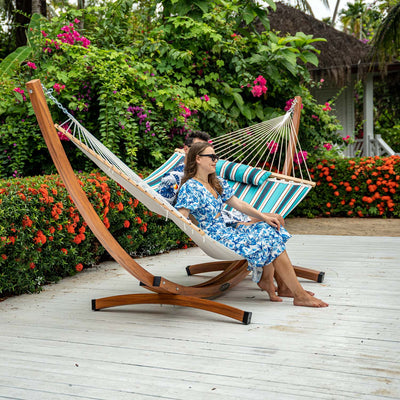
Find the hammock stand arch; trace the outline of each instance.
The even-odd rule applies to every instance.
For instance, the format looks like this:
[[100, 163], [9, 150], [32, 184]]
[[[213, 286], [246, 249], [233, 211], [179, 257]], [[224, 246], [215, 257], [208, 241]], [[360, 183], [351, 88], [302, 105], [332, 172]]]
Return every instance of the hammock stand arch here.
[[[188, 274], [210, 271], [221, 271], [218, 275], [200, 284], [191, 286], [185, 286], [171, 281], [162, 276], [154, 276], [136, 262], [120, 245], [107, 229], [96, 212], [79, 184], [59, 138], [47, 104], [41, 84], [39, 80], [32, 80], [26, 84], [31, 101], [43, 136], [53, 161], [75, 205], [97, 239], [114, 259], [118, 263], [139, 281], [140, 285], [154, 293], [146, 294], [137, 294], [119, 295], [92, 300], [92, 309], [96, 311], [105, 308], [133, 304], [170, 304], [201, 309], [223, 315], [249, 325], [252, 313], [208, 299], [220, 296], [227, 290], [235, 286], [248, 276], [247, 261], [241, 258], [235, 253], [209, 238], [205, 233], [185, 218], [171, 206], [169, 207], [150, 191], [133, 182], [112, 165], [106, 165], [110, 177], [114, 179], [128, 190], [124, 185], [134, 189], [136, 198], [160, 214], [166, 215], [182, 229], [203, 249], [203, 244], [211, 240], [210, 249], [223, 247], [222, 251], [226, 256], [224, 261], [213, 262], [190, 266], [188, 270]], [[296, 267], [297, 275], [309, 279], [321, 282], [323, 277], [321, 272], [300, 267]], [[94, 161], [99, 157], [87, 148], [82, 150]], [[70, 134], [69, 139], [79, 141]], [[216, 258], [222, 258], [219, 253]]]

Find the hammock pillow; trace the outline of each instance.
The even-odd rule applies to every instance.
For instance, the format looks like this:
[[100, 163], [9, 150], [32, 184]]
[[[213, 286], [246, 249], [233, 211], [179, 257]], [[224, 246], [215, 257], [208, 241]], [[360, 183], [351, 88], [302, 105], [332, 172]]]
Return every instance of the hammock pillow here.
[[217, 175], [231, 181], [254, 185], [254, 186], [258, 186], [265, 182], [268, 178], [270, 176], [270, 172], [242, 164], [223, 160], [219, 160], [216, 167], [216, 171]]

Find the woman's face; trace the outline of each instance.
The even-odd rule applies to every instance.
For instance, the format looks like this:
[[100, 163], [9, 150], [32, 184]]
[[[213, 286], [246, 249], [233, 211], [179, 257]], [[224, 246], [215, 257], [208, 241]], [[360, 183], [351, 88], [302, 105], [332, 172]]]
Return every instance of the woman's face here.
[[199, 154], [196, 157], [198, 169], [208, 174], [214, 173], [216, 170], [216, 165], [218, 160], [218, 156], [216, 156], [215, 151], [212, 147], [207, 147]]

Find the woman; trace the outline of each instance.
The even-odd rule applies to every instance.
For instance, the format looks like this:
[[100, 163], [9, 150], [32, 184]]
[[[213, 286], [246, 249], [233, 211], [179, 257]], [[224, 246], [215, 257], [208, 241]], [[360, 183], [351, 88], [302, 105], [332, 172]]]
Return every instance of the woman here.
[[[200, 227], [211, 237], [243, 257], [247, 259], [254, 280], [262, 290], [267, 291], [271, 301], [283, 301], [275, 292], [274, 277], [274, 271], [286, 286], [282, 291], [286, 295], [294, 298], [294, 305], [314, 307], [326, 307], [328, 304], [314, 297], [312, 293], [304, 290], [297, 279], [293, 267], [285, 250], [285, 243], [291, 237], [281, 225], [279, 218], [274, 215], [261, 213], [248, 204], [235, 197], [232, 190], [226, 181], [216, 176], [216, 164], [218, 159], [212, 146], [208, 143], [196, 143], [191, 146], [186, 158], [185, 171], [177, 201], [176, 207], [187, 219], [191, 213], [198, 222]], [[224, 202], [251, 217], [264, 222], [246, 223], [239, 223], [234, 226], [227, 226], [224, 222], [221, 212]]]

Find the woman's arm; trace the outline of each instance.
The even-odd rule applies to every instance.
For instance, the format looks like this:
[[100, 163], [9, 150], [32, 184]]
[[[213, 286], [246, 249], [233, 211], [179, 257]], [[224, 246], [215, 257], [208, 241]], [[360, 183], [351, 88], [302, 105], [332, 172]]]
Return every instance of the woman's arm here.
[[190, 210], [189, 210], [185, 208], [179, 208], [178, 210], [185, 218], [189, 218]]
[[253, 207], [247, 203], [241, 200], [235, 196], [232, 196], [226, 203], [230, 206], [247, 215], [250, 217], [253, 217], [262, 221], [264, 221], [273, 227], [277, 228], [279, 231], [282, 224], [282, 217], [273, 214], [269, 214], [263, 213], [257, 210]]

